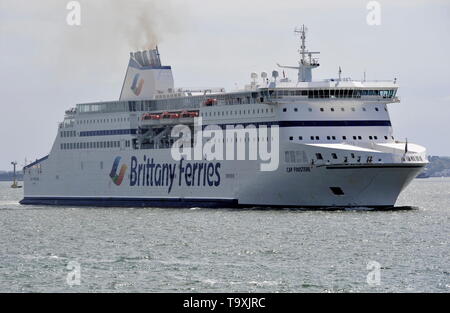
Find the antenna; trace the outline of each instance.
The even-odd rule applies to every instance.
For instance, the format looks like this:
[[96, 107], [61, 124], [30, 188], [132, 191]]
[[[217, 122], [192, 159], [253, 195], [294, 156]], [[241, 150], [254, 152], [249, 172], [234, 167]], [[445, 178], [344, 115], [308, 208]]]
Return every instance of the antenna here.
[[251, 76], [253, 84], [256, 84], [256, 80], [258, 79], [258, 74], [254, 72], [250, 74], [252, 75]]
[[[306, 49], [306, 33], [308, 32], [308, 28], [304, 25], [303, 25], [299, 28], [295, 28], [294, 33], [298, 35], [300, 38], [301, 42], [300, 49], [297, 51], [300, 53], [301, 57], [300, 63], [306, 65], [307, 63], [310, 65], [316, 64], [319, 65], [317, 59], [313, 59], [312, 56], [314, 54], [320, 54], [320, 52], [311, 52]], [[306, 56], [308, 56], [308, 60], [307, 61]]]
[[262, 83], [264, 84], [268, 83], [268, 78], [267, 80], [268, 74], [265, 72], [261, 72], [260, 77], [261, 75]]
[[275, 70], [272, 72], [272, 77], [276, 80], [279, 76], [279, 72]]
[[298, 82], [312, 82], [312, 69], [319, 67], [320, 65], [317, 58], [313, 58], [313, 55], [321, 53], [319, 52], [314, 52], [306, 50], [306, 37], [307, 29], [304, 24], [299, 28], [295, 28], [294, 33], [300, 37], [300, 48], [298, 51], [300, 54], [300, 59], [298, 62], [298, 66], [294, 67], [292, 66], [284, 66], [277, 64], [280, 68], [294, 69], [298, 69]]
[[339, 70], [338, 73], [339, 77], [339, 81], [341, 81], [342, 71], [341, 66], [339, 66]]

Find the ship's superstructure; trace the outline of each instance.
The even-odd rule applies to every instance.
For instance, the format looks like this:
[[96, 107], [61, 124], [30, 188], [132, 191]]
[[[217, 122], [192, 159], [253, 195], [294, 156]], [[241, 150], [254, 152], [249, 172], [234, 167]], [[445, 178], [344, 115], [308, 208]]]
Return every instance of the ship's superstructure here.
[[[162, 66], [158, 49], [131, 53], [119, 101], [80, 104], [66, 111], [50, 154], [24, 168], [25, 196], [21, 204], [38, 204], [110, 206], [217, 207], [389, 207], [394, 205], [399, 194], [427, 163], [425, 148], [414, 144], [398, 141], [394, 136], [387, 104], [400, 102], [397, 96], [398, 85], [395, 79], [388, 81], [356, 81], [341, 77], [318, 81], [312, 81], [312, 70], [318, 66], [317, 53], [306, 50], [306, 28], [297, 29], [301, 41], [299, 66], [278, 66], [298, 70], [298, 77], [294, 82], [277, 71], [251, 75], [252, 81], [242, 90], [227, 92], [223, 89], [184, 89], [175, 87], [171, 66]], [[208, 141], [223, 145], [224, 150], [244, 144], [246, 156], [266, 143], [277, 153], [276, 166], [267, 171], [261, 170], [262, 159], [229, 157], [225, 151], [222, 158], [208, 158], [202, 149], [199, 157], [174, 159], [172, 150], [178, 138], [172, 136], [175, 125], [190, 130], [193, 135], [184, 143], [194, 148], [199, 133], [213, 126], [221, 130], [239, 126], [245, 129], [242, 136], [212, 138]], [[260, 131], [266, 127], [272, 128], [262, 136]], [[252, 129], [259, 133], [256, 138], [250, 136]], [[209, 139], [201, 137], [200, 141], [205, 144]]]

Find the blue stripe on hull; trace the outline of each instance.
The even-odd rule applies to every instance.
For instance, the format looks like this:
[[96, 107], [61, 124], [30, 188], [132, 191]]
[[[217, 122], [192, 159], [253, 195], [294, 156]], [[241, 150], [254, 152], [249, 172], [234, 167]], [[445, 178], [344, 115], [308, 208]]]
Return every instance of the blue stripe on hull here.
[[247, 204], [240, 204], [237, 199], [189, 199], [177, 198], [173, 199], [167, 198], [150, 199], [134, 198], [84, 198], [46, 197], [26, 197], [19, 203], [23, 205], [39, 205], [62, 206], [78, 206], [101, 207], [147, 207], [170, 208], [190, 208], [194, 207], [209, 208], [247, 208], [292, 209], [296, 208], [305, 209], [334, 210], [338, 210], [356, 207], [364, 207], [376, 209], [394, 209], [393, 205], [366, 205], [344, 206], [326, 206], [292, 205], [269, 205]]
[[[306, 121], [272, 121], [256, 122], [238, 123], [220, 124], [216, 125], [224, 129], [228, 126], [237, 126], [239, 125], [245, 127], [252, 125], [256, 127], [265, 126], [271, 126], [275, 125], [282, 128], [295, 127], [369, 127], [392, 126], [390, 120], [328, 120], [324, 121], [318, 120], [310, 120]], [[80, 131], [80, 137], [99, 136], [125, 135], [132, 134], [137, 134], [138, 129], [118, 129], [114, 130], [107, 130], [85, 131]], [[210, 125], [214, 125], [216, 124], [204, 124], [203, 129]]]
[[184, 208], [198, 207], [217, 208], [229, 208], [238, 207], [238, 201], [235, 199], [199, 199], [171, 198], [122, 198], [93, 198], [71, 197], [26, 197], [19, 203], [23, 205], [44, 205], [67, 206], [82, 206], [105, 207], [161, 207]]

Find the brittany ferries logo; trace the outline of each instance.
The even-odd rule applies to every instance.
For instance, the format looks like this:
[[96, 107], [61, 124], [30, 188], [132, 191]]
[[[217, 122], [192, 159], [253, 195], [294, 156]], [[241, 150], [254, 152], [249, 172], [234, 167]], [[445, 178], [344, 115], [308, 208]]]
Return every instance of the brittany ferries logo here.
[[139, 79], [140, 75], [141, 74], [136, 74], [133, 79], [132, 86], [131, 84], [131, 89], [136, 96], [139, 96], [142, 90], [144, 83], [144, 79]]
[[121, 166], [119, 174], [117, 174], [117, 170], [120, 162], [121, 161], [121, 157], [119, 156], [115, 158], [112, 169], [110, 175], [110, 176], [112, 180], [117, 186], [121, 185], [122, 182], [128, 167], [124, 164]]

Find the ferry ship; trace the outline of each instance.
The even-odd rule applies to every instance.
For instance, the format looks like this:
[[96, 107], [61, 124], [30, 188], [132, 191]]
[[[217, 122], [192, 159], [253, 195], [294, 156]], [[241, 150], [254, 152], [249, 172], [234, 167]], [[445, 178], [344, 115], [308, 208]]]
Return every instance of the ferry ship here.
[[[72, 206], [131, 207], [199, 207], [224, 208], [253, 207], [293, 208], [353, 208], [357, 207], [380, 208], [393, 207], [400, 193], [427, 165], [426, 149], [416, 144], [399, 141], [394, 136], [388, 105], [400, 102], [397, 92], [399, 86], [396, 79], [385, 81], [358, 81], [343, 77], [340, 67], [337, 78], [312, 81], [312, 71], [320, 66], [317, 53], [306, 49], [306, 27], [296, 29], [300, 43], [298, 64], [294, 66], [277, 65], [280, 69], [270, 73], [252, 73], [250, 82], [244, 88], [229, 92], [222, 88], [200, 89], [175, 88], [171, 66], [162, 65], [158, 49], [131, 52], [119, 101], [115, 101], [78, 104], [65, 112], [64, 120], [59, 124], [56, 138], [50, 154], [24, 167], [24, 197], [20, 204]], [[172, 135], [175, 127], [191, 130], [193, 135], [184, 139], [185, 151], [195, 152], [194, 146], [200, 144], [200, 153], [184, 154], [178, 159], [174, 158], [175, 145], [180, 139]], [[230, 137], [198, 137], [210, 126], [223, 131], [231, 126], [238, 130]], [[268, 159], [250, 157], [253, 150], [269, 146], [277, 161], [264, 169]], [[224, 158], [210, 157], [201, 148], [211, 142], [224, 145]], [[292, 80], [286, 76], [286, 70], [297, 70], [297, 79]], [[245, 148], [240, 158], [235, 150], [228, 154], [230, 147], [238, 149], [239, 145]], [[257, 138], [249, 136], [257, 132]]]

